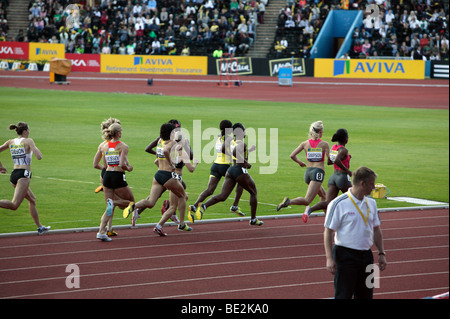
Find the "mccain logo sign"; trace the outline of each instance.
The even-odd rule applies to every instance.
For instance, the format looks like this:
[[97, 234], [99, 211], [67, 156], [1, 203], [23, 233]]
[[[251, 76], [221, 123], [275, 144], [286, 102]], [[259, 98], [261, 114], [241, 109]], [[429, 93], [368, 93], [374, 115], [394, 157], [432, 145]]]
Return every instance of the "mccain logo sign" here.
[[291, 68], [292, 66], [292, 75], [295, 76], [302, 76], [306, 75], [305, 63], [304, 59], [300, 58], [289, 58], [285, 59], [271, 60], [269, 61], [270, 69], [270, 76], [278, 76], [279, 74], [279, 70], [282, 68]]

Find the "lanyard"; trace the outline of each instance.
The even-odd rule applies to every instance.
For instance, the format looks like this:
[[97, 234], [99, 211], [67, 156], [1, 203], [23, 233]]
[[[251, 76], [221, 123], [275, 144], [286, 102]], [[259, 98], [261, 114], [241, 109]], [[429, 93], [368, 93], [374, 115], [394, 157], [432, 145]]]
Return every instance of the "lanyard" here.
[[369, 206], [367, 200], [368, 199], [365, 199], [367, 208], [367, 216], [364, 216], [360, 209], [351, 196], [349, 191], [349, 197], [352, 202], [357, 209], [360, 214], [362, 217], [366, 225], [367, 225], [369, 217], [370, 209], [369, 211]]

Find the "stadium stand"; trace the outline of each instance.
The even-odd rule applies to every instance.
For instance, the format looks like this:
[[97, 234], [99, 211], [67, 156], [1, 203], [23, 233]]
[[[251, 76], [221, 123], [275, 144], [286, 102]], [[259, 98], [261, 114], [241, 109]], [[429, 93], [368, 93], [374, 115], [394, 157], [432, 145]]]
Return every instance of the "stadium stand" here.
[[[30, 0], [29, 5], [29, 24], [24, 41], [34, 42], [57, 42], [66, 44], [66, 52], [94, 53], [109, 52], [118, 54], [122, 53], [147, 54], [180, 54], [186, 45], [191, 55], [210, 55], [220, 44], [226, 51], [241, 55], [245, 54], [254, 41], [254, 32], [258, 17], [256, 0], [184, 0], [180, 1], [168, 0], [103, 0], [99, 1], [89, 0], [74, 1], [80, 6], [80, 25], [70, 29], [64, 26], [69, 13], [63, 10], [73, 1], [59, 0]], [[120, 49], [123, 45], [127, 50]]]
[[6, 37], [8, 33], [9, 27], [8, 28], [7, 13], [7, 8], [9, 5], [9, 0], [0, 0], [0, 41], [6, 41]]
[[[11, 0], [0, 0], [0, 40], [10, 39], [14, 41], [64, 43], [68, 53], [160, 54], [165, 55], [210, 55], [220, 46], [224, 48], [224, 52], [240, 56], [245, 55], [257, 40], [257, 27], [264, 19], [264, 7], [269, 5], [268, 0], [81, 0], [17, 0], [28, 2], [28, 24], [21, 33], [9, 34], [7, 10]], [[364, 58], [382, 56], [448, 61], [449, 34], [448, 29], [448, 0], [439, 1], [435, 0], [287, 0], [280, 8], [277, 22], [273, 32], [273, 43], [267, 54], [267, 58], [293, 57], [309, 57], [309, 52], [330, 10], [365, 10], [368, 5], [375, 4], [379, 7], [379, 19], [373, 19], [367, 12], [362, 25], [354, 30], [352, 47], [345, 57], [352, 58]], [[71, 3], [77, 3], [80, 9], [80, 24], [70, 28], [65, 27], [69, 12], [63, 10]]]
[[[280, 9], [276, 32], [272, 48], [268, 54], [268, 58], [291, 57], [309, 57], [309, 52], [330, 10], [365, 10], [369, 5], [374, 4], [378, 5], [379, 15], [376, 20], [367, 12], [362, 26], [354, 30], [351, 50], [340, 58], [396, 57], [448, 61], [448, 1], [418, 0], [371, 0], [367, 1], [363, 0], [322, 1], [316, 0], [309, 1], [303, 0], [297, 1], [287, 0], [286, 7]], [[282, 41], [286, 45], [281, 45]]]

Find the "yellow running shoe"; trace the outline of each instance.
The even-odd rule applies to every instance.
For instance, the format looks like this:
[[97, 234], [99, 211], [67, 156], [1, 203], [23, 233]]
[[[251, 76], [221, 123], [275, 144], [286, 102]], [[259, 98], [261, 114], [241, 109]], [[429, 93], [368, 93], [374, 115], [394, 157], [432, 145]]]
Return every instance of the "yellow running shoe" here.
[[112, 230], [108, 230], [107, 232], [107, 236], [118, 236], [118, 233], [111, 229]]
[[135, 203], [134, 202], [130, 202], [129, 206], [123, 210], [123, 218], [127, 218], [130, 214], [131, 213], [132, 213], [135, 207]]
[[240, 210], [241, 209], [237, 206], [231, 206], [230, 211], [230, 212], [234, 213], [239, 216], [242, 217], [246, 215]]
[[193, 231], [193, 228], [192, 228], [186, 224], [183, 225], [179, 224], [178, 226], [178, 230], [181, 231], [185, 231], [189, 232]]
[[189, 205], [188, 208], [188, 220], [192, 223], [196, 222], [195, 221], [195, 216], [193, 212], [194, 209], [195, 211], [195, 206], [193, 205]]
[[200, 203], [199, 202], [195, 215], [196, 220], [201, 220], [203, 216], [204, 211], [206, 210], [206, 206], [204, 204]]
[[103, 185], [101, 185], [95, 189], [95, 193], [100, 193], [98, 192], [103, 191]]
[[250, 220], [249, 224], [253, 226], [261, 226], [263, 225], [263, 221], [261, 221], [257, 219], [253, 220], [255, 221]]

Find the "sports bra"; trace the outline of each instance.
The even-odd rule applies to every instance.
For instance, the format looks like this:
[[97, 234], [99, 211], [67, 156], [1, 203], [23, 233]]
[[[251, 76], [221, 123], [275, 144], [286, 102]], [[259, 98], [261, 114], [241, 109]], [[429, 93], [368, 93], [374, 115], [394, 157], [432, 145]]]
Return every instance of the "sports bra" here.
[[108, 141], [108, 151], [106, 151], [105, 155], [105, 159], [108, 166], [119, 166], [120, 160], [120, 156], [119, 151], [118, 151], [115, 149], [118, 144], [122, 142], [118, 141], [116, 142], [112, 142]]
[[[222, 153], [222, 148], [225, 138], [225, 136], [219, 136], [216, 142], [215, 149], [217, 153], [217, 156], [215, 162], [217, 164], [229, 164], [231, 163], [231, 159], [229, 155]], [[230, 152], [230, 150], [228, 147], [227, 151]]]
[[316, 140], [310, 139], [308, 141], [311, 147], [306, 150], [306, 156], [308, 161], [311, 162], [323, 162], [324, 160], [324, 153], [322, 148], [317, 148], [317, 146], [321, 141], [320, 139]]
[[[233, 140], [230, 145], [231, 147], [231, 153], [233, 153], [235, 148], [236, 148], [238, 144], [242, 144], [244, 142], [242, 141], [237, 141]], [[247, 160], [248, 160], [248, 149], [246, 148], [244, 152], [244, 159]], [[233, 154], [233, 160], [237, 160], [235, 156]]]
[[31, 151], [28, 155], [26, 152], [24, 144], [22, 143], [24, 138], [15, 138], [13, 144], [10, 145], [10, 151], [13, 161], [14, 165], [31, 165], [32, 156], [33, 152]]
[[156, 153], [157, 159], [165, 160], [166, 159], [163, 151], [166, 144], [166, 141], [165, 141], [160, 138], [158, 141], [157, 146]]

